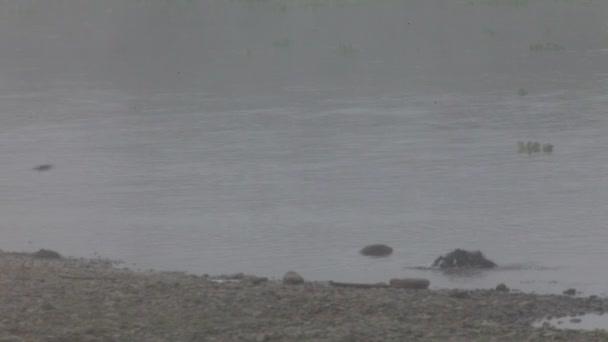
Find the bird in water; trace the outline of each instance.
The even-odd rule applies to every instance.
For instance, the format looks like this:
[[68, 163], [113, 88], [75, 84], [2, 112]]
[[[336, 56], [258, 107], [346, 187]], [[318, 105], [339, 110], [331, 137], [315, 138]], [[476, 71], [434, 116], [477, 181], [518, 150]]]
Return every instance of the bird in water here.
[[52, 164], [41, 164], [43, 165], [39, 165], [33, 168], [33, 170], [43, 172], [41, 171], [46, 171], [50, 170], [53, 166]]

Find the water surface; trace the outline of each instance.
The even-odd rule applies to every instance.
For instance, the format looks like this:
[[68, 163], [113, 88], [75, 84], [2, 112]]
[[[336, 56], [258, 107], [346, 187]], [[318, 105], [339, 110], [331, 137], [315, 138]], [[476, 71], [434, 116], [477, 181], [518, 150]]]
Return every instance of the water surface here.
[[[606, 294], [606, 275], [601, 272], [606, 258], [608, 197], [607, 53], [605, 24], [600, 23], [602, 3], [579, 5], [550, 1], [517, 6], [509, 2], [395, 2], [319, 5], [245, 1], [203, 1], [170, 5], [157, 2], [61, 2], [62, 7], [34, 1], [24, 8], [7, 9], [36, 23], [4, 19], [0, 46], [15, 47], [0, 64], [0, 185], [1, 249], [18, 251], [51, 248], [67, 255], [122, 259], [139, 267], [214, 274], [240, 272], [276, 277], [295, 269], [307, 279], [370, 282], [405, 276], [428, 277], [433, 287], [488, 288], [502, 282], [520, 290], [559, 293], [571, 286], [587, 294]], [[454, 248], [480, 249], [501, 266], [498, 270], [463, 276], [415, 270]], [[370, 243], [388, 243], [396, 252], [387, 259], [369, 259], [357, 254], [360, 248]], [[518, 140], [555, 144], [553, 154], [517, 154]], [[537, 43], [556, 43], [562, 48], [555, 51], [535, 51]], [[55, 168], [39, 173], [31, 168], [49, 162]], [[371, 19], [379, 26], [360, 24]]]

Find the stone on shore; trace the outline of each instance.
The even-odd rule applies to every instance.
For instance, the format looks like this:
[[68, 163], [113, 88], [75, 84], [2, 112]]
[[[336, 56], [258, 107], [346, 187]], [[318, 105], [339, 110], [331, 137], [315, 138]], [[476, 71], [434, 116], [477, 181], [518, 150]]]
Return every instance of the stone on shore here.
[[414, 289], [427, 289], [431, 283], [428, 279], [420, 278], [404, 278], [398, 279], [394, 278], [396, 279], [391, 279], [389, 283], [391, 288]]
[[461, 299], [469, 297], [469, 291], [465, 290], [462, 290], [457, 289], [450, 291], [448, 294], [449, 297], [454, 298]]
[[252, 285], [259, 285], [268, 282], [268, 278], [264, 277], [251, 276], [245, 279]]
[[508, 292], [511, 290], [503, 283], [501, 283], [496, 286], [495, 290], [499, 292]]
[[490, 290], [401, 290], [389, 288], [354, 288], [329, 286], [323, 282], [306, 282], [302, 285], [282, 285], [281, 280], [264, 282], [256, 286], [249, 286], [246, 275], [244, 280], [214, 282], [215, 276], [202, 277], [180, 272], [129, 271], [104, 260], [88, 260], [64, 257], [56, 260], [33, 259], [31, 253], [8, 253], [0, 251], [0, 305], [5, 309], [0, 311], [0, 338], [8, 342], [45, 341], [124, 341], [141, 342], [186, 341], [374, 341], [398, 342], [406, 340], [414, 342], [433, 341], [475, 342], [488, 341], [548, 341], [591, 342], [608, 341], [608, 332], [600, 329], [594, 331], [564, 330], [531, 326], [546, 317], [563, 317], [564, 324], [571, 317], [587, 313], [608, 312], [608, 299], [601, 297], [573, 297], [524, 293], [506, 294]]
[[44, 249], [40, 249], [40, 250], [34, 253], [33, 256], [37, 258], [46, 259], [59, 259], [62, 257], [61, 256], [58, 252], [50, 250]]
[[301, 284], [305, 281], [301, 275], [294, 271], [288, 271], [283, 277], [283, 283], [285, 284], [294, 285]]
[[375, 244], [373, 245], [369, 245], [360, 250], [360, 254], [367, 256], [381, 257], [390, 255], [393, 251], [393, 249], [389, 246], [382, 244]]

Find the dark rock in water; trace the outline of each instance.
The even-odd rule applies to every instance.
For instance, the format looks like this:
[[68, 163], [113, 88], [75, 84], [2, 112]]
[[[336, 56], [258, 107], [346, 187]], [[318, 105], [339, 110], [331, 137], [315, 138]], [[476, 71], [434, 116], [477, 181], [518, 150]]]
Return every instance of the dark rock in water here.
[[572, 288], [571, 288], [569, 289], [568, 289], [564, 291], [563, 292], [564, 295], [573, 296], [576, 294], [576, 289]]
[[435, 260], [432, 266], [433, 267], [444, 269], [472, 268], [481, 269], [493, 268], [497, 266], [494, 262], [486, 258], [481, 251], [469, 251], [461, 249], [457, 249], [443, 256], [441, 256]]
[[427, 289], [431, 283], [428, 279], [420, 278], [403, 278], [401, 279], [390, 279], [389, 283], [392, 288], [415, 289]]
[[33, 254], [34, 257], [44, 259], [60, 259], [61, 257], [61, 255], [57, 252], [51, 250], [41, 249], [40, 250], [34, 253]]
[[392, 248], [386, 245], [380, 244], [374, 244], [376, 245], [371, 245], [367, 246], [360, 250], [360, 254], [367, 256], [373, 256], [378, 257], [387, 256], [391, 254], [392, 254], [393, 250]]
[[495, 290], [499, 292], [508, 292], [511, 290], [503, 283], [501, 283], [496, 286]]
[[41, 164], [43, 165], [39, 165], [33, 168], [33, 170], [40, 171], [46, 171], [50, 170], [53, 166], [52, 164]]

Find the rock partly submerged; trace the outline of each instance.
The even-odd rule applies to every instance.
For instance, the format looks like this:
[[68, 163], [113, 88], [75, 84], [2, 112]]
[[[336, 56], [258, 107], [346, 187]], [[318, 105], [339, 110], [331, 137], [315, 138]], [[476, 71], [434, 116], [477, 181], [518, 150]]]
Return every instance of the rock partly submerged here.
[[432, 267], [443, 269], [488, 269], [496, 267], [498, 265], [485, 257], [481, 251], [470, 251], [462, 249], [454, 249], [456, 250], [439, 257], [433, 262]]
[[33, 168], [33, 170], [41, 172], [50, 170], [54, 167], [53, 166], [52, 164], [42, 164]]
[[382, 244], [376, 244], [372, 245], [369, 245], [360, 250], [360, 254], [367, 256], [379, 257], [383, 257], [388, 256], [392, 254], [393, 250], [390, 246]]

